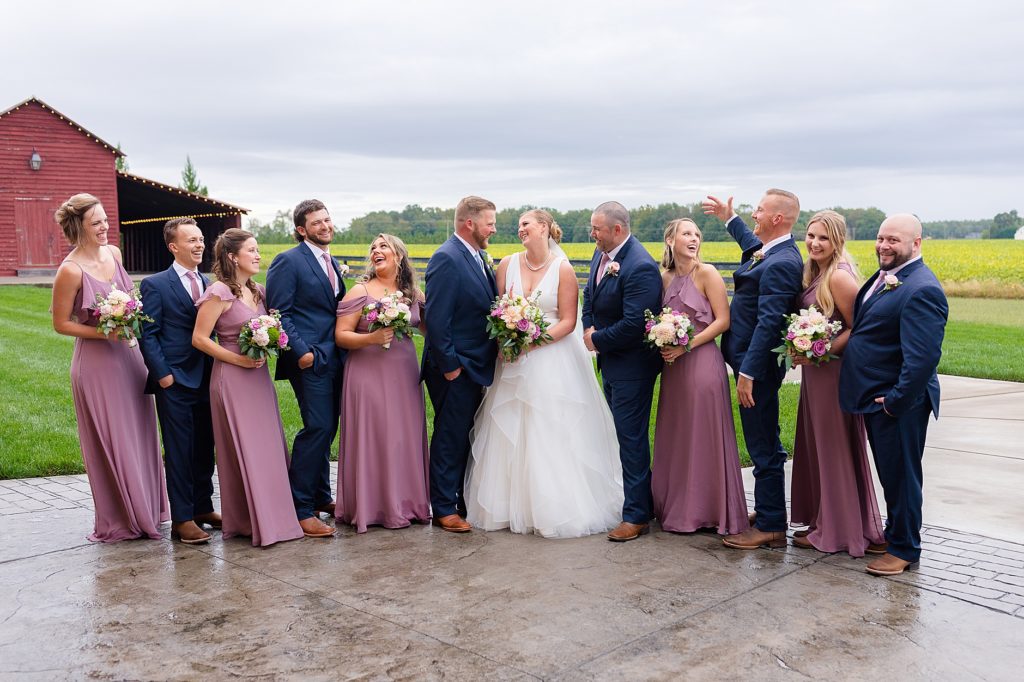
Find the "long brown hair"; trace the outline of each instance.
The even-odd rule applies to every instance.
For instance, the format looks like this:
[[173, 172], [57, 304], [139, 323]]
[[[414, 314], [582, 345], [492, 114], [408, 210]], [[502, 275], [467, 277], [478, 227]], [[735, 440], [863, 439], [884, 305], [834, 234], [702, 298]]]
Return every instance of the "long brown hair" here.
[[[241, 288], [237, 281], [237, 266], [231, 257], [238, 254], [244, 243], [250, 239], [256, 239], [251, 232], [237, 228], [229, 228], [218, 237], [214, 245], [214, 260], [212, 270], [218, 281], [225, 283], [237, 298], [241, 297]], [[255, 282], [250, 277], [246, 282], [246, 286], [252, 294], [256, 305], [261, 301], [262, 297]]]
[[[701, 240], [701, 246], [703, 242], [703, 236], [699, 227], [691, 218], [681, 218], [669, 222], [666, 227], [663, 238], [664, 248], [661, 265], [666, 271], [674, 271], [676, 266], [673, 250], [667, 243], [668, 238], [673, 238], [680, 227], [685, 224], [689, 224], [693, 226]], [[697, 253], [695, 259], [698, 265], [702, 262], [700, 258], [700, 247], [698, 247]]]
[[840, 262], [846, 261], [850, 266], [856, 280], [860, 282], [860, 274], [845, 248], [846, 236], [846, 221], [842, 215], [832, 210], [823, 210], [813, 215], [807, 224], [809, 229], [812, 224], [817, 223], [824, 227], [827, 238], [834, 248], [832, 257], [823, 270], [810, 257], [805, 261], [802, 286], [806, 289], [821, 275], [816, 294], [816, 305], [825, 316], [831, 316], [835, 310], [835, 304], [831, 289], [831, 278]]
[[[408, 249], [403, 241], [396, 236], [380, 232], [371, 242], [371, 251], [373, 243], [380, 239], [384, 239], [395, 255], [397, 262], [397, 268], [396, 281], [398, 288], [410, 303], [415, 303], [418, 299], [418, 290], [416, 273], [410, 262]], [[366, 270], [360, 281], [367, 282], [376, 278], [376, 272], [368, 252]]]

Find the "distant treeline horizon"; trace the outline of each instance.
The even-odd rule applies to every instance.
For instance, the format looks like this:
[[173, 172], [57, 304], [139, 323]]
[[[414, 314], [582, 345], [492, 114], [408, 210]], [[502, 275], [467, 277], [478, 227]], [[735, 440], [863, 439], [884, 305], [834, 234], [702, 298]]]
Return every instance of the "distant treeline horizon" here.
[[[413, 204], [400, 211], [374, 211], [352, 220], [349, 226], [338, 230], [333, 242], [367, 244], [379, 233], [393, 234], [409, 244], [439, 244], [451, 235], [455, 208], [423, 207]], [[664, 203], [657, 205], [645, 205], [630, 209], [632, 233], [642, 241], [662, 241], [666, 224], [675, 219], [690, 218], [700, 227], [705, 241], [731, 241], [722, 221], [704, 214], [699, 203], [688, 204]], [[928, 221], [923, 223], [924, 237], [950, 239], [977, 238], [1012, 238], [1021, 221], [1015, 209], [988, 219], [970, 220]], [[855, 208], [833, 207], [846, 218], [849, 240], [873, 239], [886, 214], [876, 207]], [[564, 211], [543, 207], [551, 213], [563, 231], [562, 241], [569, 243], [590, 242], [591, 208]], [[252, 217], [247, 226], [260, 241], [266, 243], [285, 243], [293, 241], [291, 211], [281, 210], [269, 224]], [[516, 228], [520, 214], [536, 206], [522, 206], [502, 209], [497, 214], [497, 233], [490, 240], [495, 243], [517, 243]], [[794, 231], [802, 235], [808, 221], [819, 209], [802, 211]], [[749, 222], [753, 206], [740, 204], [736, 212]]]

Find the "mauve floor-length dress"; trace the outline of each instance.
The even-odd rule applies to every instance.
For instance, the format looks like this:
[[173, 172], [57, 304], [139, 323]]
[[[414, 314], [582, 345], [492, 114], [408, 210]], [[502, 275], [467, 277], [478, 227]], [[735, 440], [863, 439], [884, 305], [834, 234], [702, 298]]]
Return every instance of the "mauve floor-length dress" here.
[[[843, 413], [839, 407], [838, 388], [842, 358], [836, 358], [820, 366], [803, 365], [798, 411], [791, 486], [791, 520], [794, 525], [809, 525], [810, 532], [807, 538], [816, 549], [825, 552], [847, 551], [853, 557], [863, 557], [868, 544], [885, 542], [867, 454], [865, 429], [862, 416]], [[800, 304], [803, 309], [815, 304], [818, 284], [817, 279], [802, 294]], [[837, 309], [831, 319], [843, 321]], [[844, 263], [838, 266], [850, 272], [849, 266]]]
[[[370, 525], [398, 528], [409, 526], [412, 521], [428, 522], [430, 518], [427, 439], [424, 399], [415, 347], [411, 337], [392, 340], [389, 350], [375, 344], [349, 351], [346, 359], [340, 407], [341, 421], [338, 466], [338, 494], [335, 512], [338, 521], [355, 526], [357, 533], [364, 533]], [[367, 294], [338, 304], [338, 316], [356, 312], [375, 299]], [[420, 323], [421, 305], [411, 305], [411, 322], [414, 327]], [[360, 333], [368, 332], [369, 324], [362, 314], [355, 330]]]
[[[268, 546], [277, 542], [298, 539], [304, 535], [297, 519], [288, 477], [288, 452], [276, 394], [268, 367], [245, 368], [215, 359], [210, 380], [210, 399], [220, 488], [223, 537], [251, 536], [253, 546]], [[262, 298], [255, 311], [236, 297], [225, 283], [217, 282], [210, 286], [195, 305], [214, 297], [232, 304], [216, 321], [215, 330], [219, 345], [239, 354], [238, 339], [242, 325], [254, 317], [266, 314], [264, 288], [258, 285]]]
[[[676, 532], [692, 532], [702, 528], [716, 528], [720, 534], [735, 534], [748, 529], [749, 523], [732, 411], [730, 387], [723, 356], [715, 342], [708, 342], [685, 354], [663, 368], [656, 421], [652, 475], [652, 487], [655, 514], [664, 530]], [[709, 300], [697, 288], [691, 276], [675, 276], [663, 293], [663, 305], [689, 316], [697, 334], [715, 320]]]
[[[82, 455], [93, 497], [95, 514], [94, 532], [87, 537], [90, 541], [110, 542], [143, 537], [160, 539], [160, 523], [170, 520], [153, 397], [144, 393], [147, 371], [139, 348], [112, 336], [108, 339], [75, 339], [70, 375]], [[98, 316], [93, 310], [97, 295], [106, 297], [112, 289], [111, 283], [98, 280], [83, 270], [81, 287], [75, 300], [73, 313], [81, 324], [98, 324]], [[133, 282], [119, 262], [112, 281], [121, 291], [132, 292]]]

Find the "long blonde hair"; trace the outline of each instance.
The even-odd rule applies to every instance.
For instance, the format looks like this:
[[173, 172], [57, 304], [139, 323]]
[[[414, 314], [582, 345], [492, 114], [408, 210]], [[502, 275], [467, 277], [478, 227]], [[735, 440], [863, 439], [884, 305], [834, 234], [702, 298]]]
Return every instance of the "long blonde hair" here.
[[520, 216], [520, 220], [528, 216], [532, 218], [539, 223], [545, 225], [549, 228], [549, 237], [556, 243], [560, 243], [563, 234], [562, 230], [551, 214], [547, 211], [542, 209], [532, 209], [525, 212]]
[[840, 263], [845, 261], [850, 267], [855, 278], [859, 283], [861, 276], [845, 247], [846, 237], [846, 221], [842, 215], [832, 210], [822, 210], [813, 215], [807, 223], [808, 230], [813, 223], [821, 224], [825, 229], [826, 235], [834, 250], [831, 258], [822, 271], [815, 261], [809, 258], [805, 261], [803, 275], [803, 288], [807, 288], [820, 276], [820, 280], [816, 293], [816, 305], [824, 315], [831, 316], [835, 310], [835, 303], [831, 290], [831, 278]]
[[[397, 263], [396, 283], [398, 288], [410, 303], [415, 303], [418, 299], [417, 279], [415, 270], [411, 265], [408, 248], [402, 240], [396, 236], [385, 233], [379, 233], [371, 242], [371, 251], [374, 242], [382, 238], [389, 246], [395, 255]], [[376, 278], [376, 271], [368, 253], [365, 272], [357, 281], [364, 283]]]
[[[673, 271], [676, 266], [672, 247], [668, 246], [667, 242], [669, 238], [673, 238], [680, 227], [685, 224], [689, 224], [693, 226], [701, 240], [701, 246], [703, 242], [703, 236], [699, 227], [691, 218], [683, 218], [670, 221], [667, 225], [663, 236], [664, 249], [661, 264], [662, 268], [666, 271]], [[699, 245], [695, 259], [698, 266], [701, 264], [700, 253], [700, 247]]]

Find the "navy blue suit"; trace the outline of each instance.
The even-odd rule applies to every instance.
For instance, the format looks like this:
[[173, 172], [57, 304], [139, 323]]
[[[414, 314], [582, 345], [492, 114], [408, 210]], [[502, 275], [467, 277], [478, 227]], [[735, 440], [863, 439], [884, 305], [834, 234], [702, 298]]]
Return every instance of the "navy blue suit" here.
[[622, 245], [614, 260], [619, 266], [618, 275], [604, 274], [599, 284], [594, 284], [603, 252], [595, 250], [583, 296], [582, 321], [584, 329], [595, 327], [591, 339], [598, 352], [598, 365], [601, 371], [603, 388], [615, 424], [623, 471], [624, 494], [623, 521], [636, 524], [646, 524], [654, 514], [651, 486], [649, 426], [654, 384], [663, 364], [658, 351], [643, 344], [645, 329], [644, 310], [661, 311], [662, 281], [658, 265], [639, 241], [631, 235]]
[[721, 349], [737, 380], [740, 373], [752, 377], [754, 408], [739, 408], [745, 442], [754, 467], [756, 528], [768, 532], [785, 531], [787, 523], [784, 466], [788, 456], [780, 441], [778, 395], [785, 373], [772, 349], [778, 346], [785, 326], [785, 315], [791, 312], [802, 289], [803, 262], [799, 250], [792, 239], [773, 246], [760, 262], [753, 260], [753, 254], [763, 249], [763, 244], [737, 215], [728, 222], [727, 229], [743, 250], [740, 267], [733, 274], [734, 292], [730, 307], [731, 328], [723, 334]]
[[[922, 460], [929, 414], [938, 417], [940, 393], [936, 370], [941, 354], [941, 346], [948, 314], [948, 304], [939, 281], [921, 259], [908, 264], [896, 275], [902, 284], [893, 289], [876, 291], [864, 302], [864, 295], [876, 286], [878, 272], [862, 287], [856, 302], [853, 329], [845, 350], [839, 385], [841, 408], [846, 412], [863, 414], [878, 476], [883, 487], [887, 507], [886, 536], [890, 553], [906, 561], [915, 562], [920, 558], [920, 530], [922, 523]], [[874, 401], [876, 397], [884, 397], [884, 407]]]
[[[160, 422], [168, 493], [172, 518], [175, 523], [184, 522], [213, 511], [212, 499], [214, 463], [214, 444], [209, 397], [209, 383], [212, 361], [209, 356], [193, 347], [192, 340], [197, 311], [190, 294], [186, 291], [173, 267], [143, 279], [140, 288], [144, 312], [155, 321], [144, 324], [140, 348], [148, 370], [146, 392], [154, 394]], [[173, 376], [175, 382], [166, 389], [159, 387], [159, 380], [169, 375]], [[208, 279], [200, 274], [204, 287], [209, 286]]]
[[[275, 257], [268, 270], [266, 283], [268, 308], [279, 310], [283, 327], [288, 335], [290, 350], [282, 353], [277, 362], [275, 380], [289, 379], [297, 400], [303, 424], [293, 442], [289, 472], [292, 493], [298, 520], [312, 517], [315, 509], [332, 502], [329, 465], [330, 449], [338, 429], [340, 391], [344, 353], [335, 345], [334, 334], [338, 301], [344, 296], [346, 290], [336, 260], [330, 259], [340, 289], [336, 297], [321, 263], [306, 244], [301, 243]], [[313, 365], [306, 369], [299, 369], [298, 360], [308, 352], [314, 355]]]
[[[494, 275], [489, 266], [482, 269], [478, 260], [454, 234], [434, 252], [428, 264], [425, 275], [426, 298], [424, 316], [427, 332], [423, 355], [422, 374], [434, 408], [434, 427], [430, 447], [430, 489], [432, 513], [437, 518], [465, 511], [462, 490], [470, 449], [470, 431], [485, 388], [493, 382], [497, 347], [486, 331], [486, 321], [492, 302], [498, 293]], [[450, 382], [443, 375], [462, 367], [462, 373]]]

